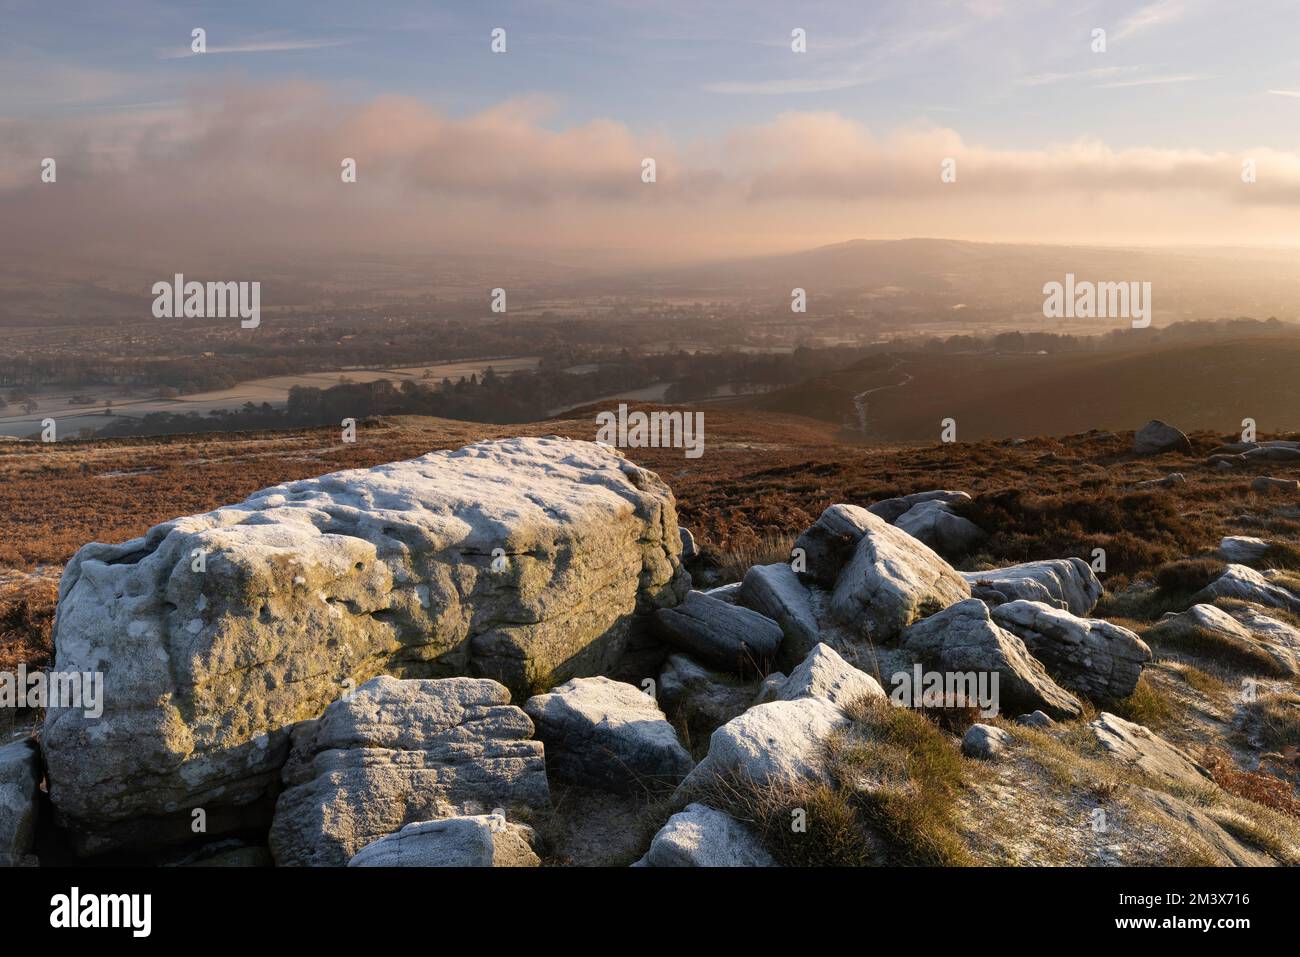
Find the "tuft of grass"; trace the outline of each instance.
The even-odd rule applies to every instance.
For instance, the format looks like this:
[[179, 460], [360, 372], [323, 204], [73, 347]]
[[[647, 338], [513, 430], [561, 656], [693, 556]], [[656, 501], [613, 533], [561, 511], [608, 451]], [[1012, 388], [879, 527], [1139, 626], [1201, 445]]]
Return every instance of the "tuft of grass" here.
[[51, 579], [10, 586], [0, 590], [0, 671], [15, 672], [21, 663], [32, 669], [43, 667], [50, 663], [53, 654], [52, 629], [59, 584]]
[[1300, 547], [1288, 542], [1273, 542], [1256, 564], [1264, 568], [1284, 570], [1300, 571]]
[[1221, 697], [1232, 693], [1233, 689], [1231, 685], [1220, 678], [1191, 665], [1183, 664], [1179, 669], [1180, 674], [1189, 686], [1203, 694], [1214, 697]]
[[1262, 745], [1267, 748], [1278, 750], [1288, 747], [1300, 747], [1300, 693], [1288, 690], [1264, 694], [1247, 703], [1244, 708], [1248, 723], [1255, 731]]
[[796, 536], [790, 535], [767, 534], [767, 535], [747, 537], [731, 544], [721, 551], [708, 555], [720, 575], [718, 584], [725, 584], [742, 580], [751, 566], [789, 562]]
[[1206, 587], [1220, 576], [1226, 567], [1222, 560], [1210, 558], [1199, 558], [1166, 562], [1157, 568], [1154, 575], [1158, 588], [1167, 593], [1195, 593]]
[[1132, 694], [1128, 698], [1112, 703], [1112, 711], [1119, 716], [1152, 729], [1157, 729], [1168, 724], [1177, 712], [1176, 702], [1168, 691], [1157, 686], [1149, 673], [1142, 673]]
[[1200, 762], [1210, 773], [1215, 782], [1226, 791], [1253, 802], [1295, 817], [1300, 817], [1300, 800], [1295, 799], [1291, 783], [1268, 773], [1246, 771], [1238, 767], [1228, 752], [1216, 747], [1206, 747]]

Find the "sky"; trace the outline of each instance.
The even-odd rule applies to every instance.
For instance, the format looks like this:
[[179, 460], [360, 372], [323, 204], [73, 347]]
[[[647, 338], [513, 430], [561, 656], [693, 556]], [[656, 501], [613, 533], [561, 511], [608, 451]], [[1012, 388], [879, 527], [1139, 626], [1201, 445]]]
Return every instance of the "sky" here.
[[[561, 0], [409, 3], [275, 2], [43, 4], [0, 0], [0, 216], [8, 225], [0, 249], [14, 254], [208, 256], [235, 246], [331, 256], [358, 244], [377, 251], [501, 249], [562, 256], [593, 248], [646, 263], [791, 250], [850, 239], [919, 236], [1056, 243], [1300, 245], [1300, 5], [1293, 0], [1159, 0], [1140, 2], [1029, 0], [895, 0], [842, 2]], [[357, 160], [357, 183], [342, 184], [338, 171], [345, 156]], [[40, 163], [56, 158], [57, 182], [41, 182]], [[206, 53], [190, 50], [195, 28], [206, 30]], [[656, 182], [641, 181], [646, 157], [656, 159]], [[492, 30], [505, 30], [505, 53], [492, 52]], [[806, 53], [791, 50], [794, 30], [806, 36]], [[955, 182], [940, 176], [950, 159]]]

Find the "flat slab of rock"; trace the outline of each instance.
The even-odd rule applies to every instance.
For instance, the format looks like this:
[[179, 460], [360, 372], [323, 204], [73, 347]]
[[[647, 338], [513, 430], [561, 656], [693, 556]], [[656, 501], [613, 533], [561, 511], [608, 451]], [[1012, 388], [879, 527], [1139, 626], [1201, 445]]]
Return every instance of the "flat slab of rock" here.
[[103, 671], [105, 711], [97, 720], [66, 708], [48, 711], [42, 737], [53, 804], [86, 851], [114, 846], [133, 819], [148, 819], [149, 837], [191, 839], [189, 808], [204, 807], [214, 835], [222, 808], [242, 808], [273, 792], [294, 722], [317, 717], [344, 689], [384, 673], [405, 677], [468, 675], [493, 677], [518, 690], [538, 680], [618, 671], [620, 663], [646, 653], [628, 675], [656, 669], [663, 653], [647, 634], [650, 612], [676, 603], [688, 588], [672, 493], [662, 481], [605, 446], [552, 437], [487, 442], [367, 469], [350, 470], [264, 489], [240, 504], [164, 523], [125, 545], [88, 544], [69, 562], [62, 579], [54, 639], [58, 671]]
[[971, 552], [987, 539], [987, 533], [977, 525], [952, 511], [951, 507], [944, 501], [926, 501], [913, 506], [894, 521], [895, 526], [901, 529], [942, 555], [958, 556]]
[[[1087, 616], [1096, 605], [1105, 590], [1089, 564], [1076, 557], [1065, 559], [1043, 560], [983, 571], [960, 573], [971, 586], [973, 595], [991, 604], [1017, 600], [1037, 601], [1063, 608], [1077, 616]], [[995, 596], [993, 602], [987, 596]]]
[[34, 842], [39, 805], [41, 772], [40, 757], [34, 739], [15, 741], [0, 748], [0, 867], [13, 867], [36, 862], [30, 853]]
[[1221, 539], [1219, 553], [1227, 562], [1242, 563], [1250, 563], [1263, 558], [1270, 548], [1272, 543], [1259, 538], [1246, 536], [1226, 536]]
[[745, 575], [737, 595], [738, 603], [756, 611], [775, 621], [781, 627], [784, 637], [778, 656], [780, 665], [787, 666], [802, 660], [820, 640], [820, 628], [814, 614], [808, 589], [788, 563], [752, 566]]
[[917, 505], [931, 503], [945, 504], [971, 500], [971, 496], [964, 491], [944, 490], [932, 490], [879, 501], [868, 506], [868, 510], [891, 524], [897, 523], [898, 519]]
[[1134, 632], [1104, 620], [1080, 618], [1064, 610], [1038, 602], [1016, 600], [993, 608], [990, 615], [997, 624], [1021, 638], [1031, 654], [1046, 665], [1065, 687], [1099, 700], [1121, 700], [1132, 694], [1140, 677], [1143, 666], [1152, 659], [1152, 651]]
[[1182, 431], [1159, 420], [1151, 420], [1135, 433], [1133, 449], [1140, 454], [1151, 454], [1168, 451], [1179, 451], [1189, 454], [1193, 451], [1190, 441]]
[[911, 627], [903, 633], [902, 646], [927, 665], [946, 672], [969, 673], [996, 673], [998, 677], [998, 712], [1014, 714], [1022, 711], [1041, 710], [1058, 721], [1082, 716], [1082, 706], [1073, 696], [1055, 683], [1038, 660], [1031, 655], [1020, 638], [995, 624], [987, 606], [979, 599], [967, 599]]
[[1198, 787], [1208, 785], [1213, 786], [1213, 781], [1208, 772], [1183, 751], [1142, 725], [1133, 723], [1107, 712], [1102, 712], [1098, 718], [1089, 725], [1102, 749], [1117, 761], [1157, 778], [1174, 783]]
[[541, 863], [532, 846], [535, 836], [530, 827], [492, 815], [475, 815], [412, 823], [362, 848], [348, 863], [348, 867], [538, 867]]
[[967, 730], [962, 739], [961, 749], [963, 754], [969, 757], [985, 760], [997, 760], [1012, 744], [1012, 736], [1005, 730], [990, 725], [975, 723]]
[[537, 738], [544, 743], [548, 770], [555, 778], [590, 787], [622, 793], [634, 793], [658, 787], [675, 787], [695, 765], [653, 698], [634, 686], [602, 677], [575, 678], [548, 693], [531, 697], [523, 709], [534, 722]]
[[1247, 566], [1239, 564], [1229, 564], [1219, 578], [1192, 597], [1196, 602], [1211, 603], [1217, 598], [1233, 598], [1273, 608], [1280, 608], [1300, 614], [1300, 597], [1281, 586], [1269, 581], [1263, 574]]
[[775, 700], [793, 700], [810, 697], [820, 699], [842, 708], [855, 700], [865, 697], [885, 697], [885, 693], [876, 679], [849, 664], [829, 645], [822, 643], [817, 645], [775, 690]]
[[1251, 633], [1258, 640], [1289, 649], [1295, 655], [1300, 656], [1300, 629], [1286, 622], [1263, 613], [1260, 609], [1248, 604], [1232, 604], [1224, 610]]
[[713, 666], [740, 673], [765, 671], [764, 663], [775, 659], [784, 636], [780, 626], [773, 620], [751, 609], [725, 602], [693, 590], [677, 607], [661, 609], [655, 613], [656, 633], [664, 640], [686, 651], [701, 661]]
[[778, 865], [750, 827], [722, 812], [699, 803], [690, 803], [684, 810], [673, 815], [654, 837], [645, 856], [634, 865], [646, 867], [770, 867]]
[[1251, 867], [1278, 866], [1276, 861], [1238, 838], [1215, 821], [1205, 812], [1174, 796], [1148, 788], [1141, 788], [1138, 793], [1152, 811], [1177, 825], [1187, 829], [1197, 841], [1218, 859], [1215, 866], [1232, 866]]
[[849, 722], [840, 709], [826, 701], [809, 697], [757, 705], [716, 730], [711, 737], [709, 751], [678, 789], [680, 794], [691, 794], [720, 778], [747, 780], [760, 785], [785, 784], [824, 777], [824, 749], [833, 734]]
[[969, 597], [970, 586], [942, 557], [907, 533], [867, 512], [868, 524], [848, 563], [840, 573], [831, 596], [830, 609], [833, 617], [858, 634], [879, 641], [889, 641], [914, 622]]
[[285, 790], [278, 798], [269, 842], [278, 865], [343, 866], [363, 847], [414, 822], [511, 810], [515, 807], [542, 808], [550, 803], [541, 741], [532, 740], [534, 726], [524, 711], [510, 704], [509, 691], [495, 680], [462, 678], [399, 680], [384, 676], [372, 680], [327, 708], [322, 718], [296, 729], [293, 749], [284, 771]]
[[[1263, 656], [1272, 663], [1271, 673], [1293, 675], [1297, 673], [1296, 651], [1288, 644], [1265, 640], [1228, 612], [1214, 605], [1199, 603], [1183, 612], [1170, 612], [1163, 616], [1152, 631], [1153, 636], [1182, 637], [1198, 630], [1213, 633], [1220, 641], [1239, 648], [1247, 660]], [[1259, 616], [1289, 631], [1294, 630], [1280, 622]], [[1263, 634], [1268, 634], [1267, 625], [1258, 623]]]

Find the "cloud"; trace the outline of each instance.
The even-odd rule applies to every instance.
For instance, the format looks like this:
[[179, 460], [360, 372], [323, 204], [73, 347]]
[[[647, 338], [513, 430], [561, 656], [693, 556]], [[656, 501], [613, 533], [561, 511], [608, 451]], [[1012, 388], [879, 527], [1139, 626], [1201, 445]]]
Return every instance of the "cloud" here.
[[[208, 86], [177, 105], [148, 110], [0, 121], [0, 256], [155, 262], [182, 272], [195, 260], [335, 257], [508, 246], [533, 250], [619, 248], [639, 262], [786, 249], [863, 236], [936, 235], [958, 238], [1128, 243], [1290, 241], [1300, 201], [1300, 154], [1261, 148], [1238, 153], [1109, 146], [1093, 138], [1015, 150], [967, 141], [954, 130], [925, 124], [878, 133], [835, 112], [792, 112], [682, 142], [606, 120], [552, 127], [554, 104], [538, 96], [507, 101], [477, 113], [454, 117], [406, 96], [346, 103], [319, 86], [289, 83], [260, 86]], [[45, 155], [58, 159], [58, 183], [40, 183], [39, 166]], [[346, 185], [339, 176], [344, 157], [357, 160], [358, 182]], [[1242, 184], [1242, 159], [1255, 159], [1259, 181]], [[940, 182], [940, 163], [956, 160], [957, 182]], [[657, 183], [641, 182], [642, 161], [656, 160]]]
[[1300, 98], [1300, 90], [1291, 90], [1271, 89], [1267, 91], [1269, 94], [1286, 97], [1296, 98]]
[[192, 49], [159, 51], [158, 55], [160, 59], [181, 59], [198, 56], [220, 54], [251, 54], [322, 49], [336, 47], [348, 44], [355, 41], [343, 39], [280, 39], [278, 40], [252, 40], [229, 45], [208, 45], [204, 53], [196, 53]]
[[1123, 39], [1176, 22], [1184, 16], [1186, 9], [1182, 0], [1157, 0], [1136, 11], [1124, 20], [1114, 35], [1114, 39]]
[[1109, 89], [1127, 88], [1154, 85], [1178, 84], [1197, 81], [1210, 78], [1207, 74], [1178, 74], [1174, 75], [1153, 76], [1096, 84], [1096, 88]]

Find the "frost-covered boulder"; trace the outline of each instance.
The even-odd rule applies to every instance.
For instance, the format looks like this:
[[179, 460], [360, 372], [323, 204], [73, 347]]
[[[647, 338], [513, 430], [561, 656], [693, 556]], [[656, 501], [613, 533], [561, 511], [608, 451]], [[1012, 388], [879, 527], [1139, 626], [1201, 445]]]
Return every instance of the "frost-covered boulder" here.
[[826, 508], [815, 523], [802, 533], [796, 540], [792, 550], [794, 566], [801, 578], [825, 588], [832, 587], [844, 566], [852, 556], [858, 543], [867, 531], [883, 523], [866, 509], [846, 504], [835, 504]]
[[793, 700], [809, 697], [823, 700], [842, 708], [857, 699], [865, 697], [885, 697], [885, 693], [876, 679], [849, 664], [829, 645], [822, 643], [817, 645], [776, 689], [775, 700]]
[[1237, 563], [1248, 563], [1258, 561], [1270, 550], [1271, 543], [1260, 538], [1247, 536], [1226, 536], [1221, 539], [1219, 550], [1220, 556], [1228, 562]]
[[1043, 560], [983, 571], [961, 573], [972, 589], [973, 595], [991, 604], [1017, 600], [1036, 601], [1063, 608], [1076, 616], [1086, 616], [1093, 610], [1105, 590], [1089, 564], [1076, 557], [1067, 559]]
[[40, 792], [40, 757], [34, 740], [27, 739], [0, 746], [0, 867], [18, 866], [33, 861], [29, 856], [35, 838]]
[[867, 508], [870, 512], [893, 524], [897, 523], [899, 518], [917, 506], [930, 503], [946, 504], [970, 501], [972, 497], [964, 491], [944, 490], [932, 490], [875, 502]]
[[913, 622], [969, 597], [970, 589], [963, 577], [935, 552], [905, 532], [890, 525], [870, 513], [865, 513], [867, 524], [850, 560], [840, 573], [831, 597], [830, 611], [838, 621], [859, 634], [881, 641], [889, 640]]
[[1247, 566], [1239, 564], [1229, 564], [1221, 576], [1192, 597], [1198, 602], [1210, 603], [1219, 598], [1237, 599], [1268, 607], [1279, 608], [1295, 613], [1300, 613], [1300, 596], [1271, 581], [1263, 574]]
[[683, 811], [673, 814], [652, 840], [646, 855], [633, 866], [653, 867], [776, 867], [776, 862], [766, 850], [753, 830], [743, 823], [720, 811], [699, 803], [690, 803]]
[[585, 786], [622, 793], [635, 793], [657, 786], [675, 787], [695, 765], [653, 698], [633, 685], [599, 677], [575, 678], [547, 693], [531, 697], [523, 707], [536, 726], [536, 737], [544, 743], [548, 770], [553, 777]]
[[1107, 712], [1102, 712], [1098, 718], [1089, 725], [1100, 747], [1113, 759], [1166, 782], [1188, 786], [1199, 787], [1214, 784], [1208, 772], [1183, 751], [1142, 725], [1131, 722]]
[[536, 835], [528, 825], [511, 822], [498, 815], [472, 815], [412, 823], [363, 847], [348, 863], [348, 867], [536, 867], [541, 863], [532, 847]]
[[801, 661], [820, 640], [820, 629], [814, 613], [808, 588], [787, 563], [752, 566], [745, 575], [737, 596], [739, 603], [777, 622], [784, 636], [778, 656], [782, 665]]
[[89, 719], [79, 710], [50, 709], [42, 732], [52, 802], [85, 851], [143, 840], [190, 839], [190, 808], [205, 808], [210, 833], [266, 823], [269, 792], [287, 753], [290, 726], [316, 717], [347, 688], [381, 674], [409, 677], [468, 675], [493, 677], [518, 691], [535, 681], [598, 673], [646, 675], [663, 655], [647, 633], [649, 612], [676, 603], [688, 588], [672, 493], [657, 477], [598, 444], [550, 437], [487, 442], [367, 469], [349, 470], [265, 489], [239, 504], [164, 523], [125, 545], [85, 545], [64, 570], [54, 636], [57, 670], [103, 672], [105, 713]]
[[269, 842], [278, 865], [343, 866], [365, 846], [414, 822], [547, 806], [550, 800], [541, 742], [532, 739], [534, 725], [522, 710], [510, 704], [508, 689], [493, 680], [464, 678], [400, 680], [385, 676], [374, 679], [329, 707], [319, 721], [306, 722], [295, 731], [293, 750], [284, 769], [285, 791], [278, 797]]
[[967, 599], [915, 625], [903, 632], [902, 646], [927, 665], [941, 671], [957, 673], [997, 673], [998, 708], [1001, 713], [1013, 714], [1030, 710], [1040, 710], [1059, 720], [1080, 717], [1083, 709], [1077, 699], [1054, 682], [1041, 663], [1030, 654], [1022, 640], [993, 621], [986, 605], [978, 599]]
[[1132, 694], [1140, 677], [1143, 666], [1153, 658], [1150, 648], [1132, 631], [1103, 620], [1080, 618], [1064, 610], [1041, 603], [1019, 600], [999, 605], [991, 610], [991, 617], [997, 624], [1021, 638], [1030, 652], [1056, 675], [1064, 686], [1095, 699], [1120, 700]]
[[1185, 640], [1196, 637], [1198, 633], [1210, 633], [1219, 646], [1236, 650], [1238, 661], [1259, 661], [1259, 666], [1255, 670], [1282, 675], [1297, 675], [1296, 651], [1290, 643], [1276, 641], [1293, 628], [1262, 615], [1249, 616], [1258, 632], [1249, 627], [1229, 612], [1214, 605], [1199, 603], [1182, 612], [1171, 612], [1164, 615], [1150, 633], [1154, 639]]
[[664, 640], [686, 651], [709, 665], [739, 673], [762, 672], [764, 664], [775, 659], [783, 638], [783, 632], [778, 624], [764, 615], [745, 607], [725, 602], [693, 590], [677, 607], [659, 609], [655, 614], [656, 633]]
[[958, 556], [972, 551], [988, 537], [986, 532], [969, 520], [955, 513], [946, 502], [931, 500], [914, 505], [894, 521], [895, 526], [903, 530], [940, 554]]

